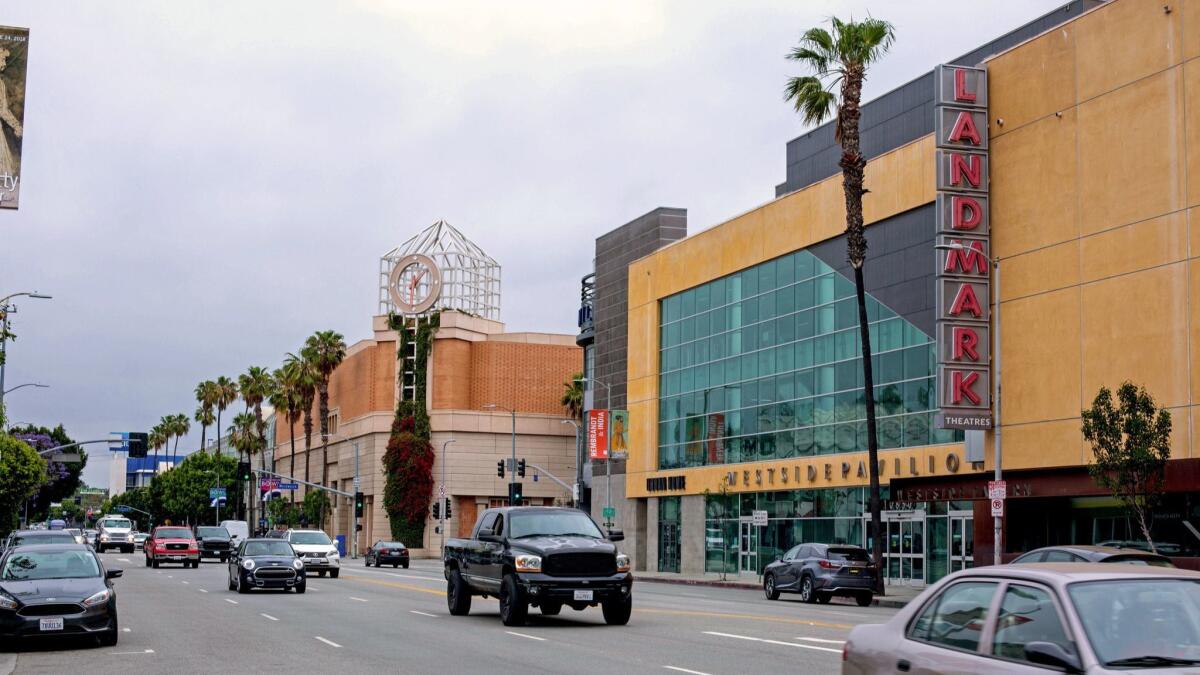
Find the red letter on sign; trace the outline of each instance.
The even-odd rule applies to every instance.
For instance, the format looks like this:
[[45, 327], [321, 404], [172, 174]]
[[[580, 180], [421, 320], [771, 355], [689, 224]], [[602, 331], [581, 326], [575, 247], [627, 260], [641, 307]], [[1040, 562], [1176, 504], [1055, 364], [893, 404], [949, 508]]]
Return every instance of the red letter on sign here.
[[954, 153], [950, 155], [951, 169], [950, 184], [957, 187], [962, 184], [964, 177], [971, 187], [980, 188], [982, 180], [982, 163], [980, 155], [966, 155]]
[[953, 371], [951, 380], [952, 396], [952, 402], [959, 405], [965, 397], [972, 405], [979, 405], [982, 399], [971, 387], [978, 381], [978, 373], [972, 372], [965, 374], [961, 371]]
[[956, 326], [952, 328], [952, 352], [954, 360], [961, 360], [964, 355], [975, 361], [979, 361], [980, 357], [976, 348], [979, 341], [978, 333], [972, 328]]
[[973, 273], [985, 276], [987, 275], [987, 262], [983, 252], [982, 242], [976, 241], [964, 242], [960, 240], [955, 242], [966, 245], [966, 249], [949, 249], [943, 272], [947, 274], [969, 274]]
[[955, 142], [961, 142], [965, 139], [970, 141], [975, 145], [980, 145], [982, 141], [981, 136], [969, 112], [963, 111], [959, 113], [949, 136], [949, 140]]
[[973, 230], [982, 222], [983, 214], [982, 206], [975, 198], [955, 196], [951, 198], [952, 222], [952, 229], [961, 230]]
[[949, 315], [956, 316], [965, 311], [971, 313], [975, 318], [979, 319], [983, 317], [983, 313], [982, 308], [972, 287], [969, 283], [963, 283], [959, 287], [952, 305], [949, 311]]
[[966, 81], [967, 71], [962, 69], [956, 69], [954, 72], [954, 100], [964, 102], [974, 103], [977, 99], [976, 92], [968, 91]]

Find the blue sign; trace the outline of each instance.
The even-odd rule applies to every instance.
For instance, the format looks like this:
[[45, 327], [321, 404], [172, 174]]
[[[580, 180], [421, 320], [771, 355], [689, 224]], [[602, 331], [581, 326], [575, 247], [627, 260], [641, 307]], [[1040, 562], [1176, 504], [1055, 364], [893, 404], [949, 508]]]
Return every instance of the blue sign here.
[[115, 507], [115, 511], [122, 513], [128, 513], [132, 511], [131, 507], [124, 505], [119, 505]]
[[216, 487], [212, 488], [209, 488], [209, 499], [225, 498], [227, 497], [226, 488], [222, 487]]
[[299, 483], [281, 483], [278, 485], [278, 489], [283, 490], [294, 490], [299, 489]]

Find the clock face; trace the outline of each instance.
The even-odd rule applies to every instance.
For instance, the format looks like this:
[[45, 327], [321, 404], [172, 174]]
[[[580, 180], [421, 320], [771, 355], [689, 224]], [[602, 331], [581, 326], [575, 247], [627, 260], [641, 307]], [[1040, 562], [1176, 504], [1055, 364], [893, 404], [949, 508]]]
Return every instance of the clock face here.
[[433, 260], [427, 256], [419, 254], [410, 254], [397, 261], [389, 276], [389, 292], [392, 302], [401, 314], [418, 314], [427, 311], [438, 299], [442, 285], [440, 272]]

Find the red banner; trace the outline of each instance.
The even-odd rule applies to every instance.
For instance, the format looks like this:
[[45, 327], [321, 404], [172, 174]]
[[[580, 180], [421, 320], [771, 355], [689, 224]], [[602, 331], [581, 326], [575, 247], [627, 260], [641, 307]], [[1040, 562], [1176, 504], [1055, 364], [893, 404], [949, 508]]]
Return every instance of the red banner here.
[[609, 410], [589, 410], [587, 420], [587, 436], [589, 456], [592, 460], [609, 460]]

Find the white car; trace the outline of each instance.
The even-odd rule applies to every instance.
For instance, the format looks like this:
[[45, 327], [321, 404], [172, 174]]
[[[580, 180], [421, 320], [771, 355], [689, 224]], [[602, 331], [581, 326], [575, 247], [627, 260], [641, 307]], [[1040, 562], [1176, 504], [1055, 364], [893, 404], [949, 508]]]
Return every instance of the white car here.
[[336, 546], [324, 531], [315, 529], [292, 529], [287, 531], [286, 538], [296, 552], [302, 558], [307, 574], [315, 572], [323, 578], [327, 573], [333, 578], [338, 578], [340, 570], [340, 556]]

